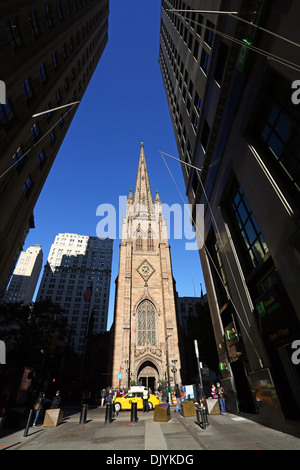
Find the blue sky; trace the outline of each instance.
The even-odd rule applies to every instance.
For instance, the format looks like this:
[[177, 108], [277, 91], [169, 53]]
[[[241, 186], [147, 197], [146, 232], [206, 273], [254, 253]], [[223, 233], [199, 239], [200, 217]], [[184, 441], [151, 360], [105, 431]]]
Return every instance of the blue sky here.
[[[182, 197], [187, 201], [181, 168], [178, 161], [165, 157], [176, 184], [172, 179], [159, 151], [178, 157], [177, 148], [158, 62], [160, 15], [160, 0], [152, 0], [148, 2], [110, 0], [109, 31], [108, 42], [58, 154], [34, 210], [36, 228], [31, 230], [23, 249], [35, 243], [42, 244], [45, 265], [51, 245], [57, 234], [65, 232], [96, 236], [96, 228], [100, 218], [95, 214], [99, 204], [111, 204], [118, 210], [119, 196], [128, 196], [130, 188], [134, 189], [141, 142], [143, 142], [153, 198], [157, 189], [162, 202], [169, 205], [176, 204], [183, 206]], [[170, 234], [171, 256], [176, 287], [180, 296], [200, 296], [200, 282], [206, 292], [198, 251], [185, 250], [186, 239], [176, 240], [171, 227]], [[113, 319], [115, 281], [118, 271], [120, 239], [115, 239], [114, 244], [108, 329]]]

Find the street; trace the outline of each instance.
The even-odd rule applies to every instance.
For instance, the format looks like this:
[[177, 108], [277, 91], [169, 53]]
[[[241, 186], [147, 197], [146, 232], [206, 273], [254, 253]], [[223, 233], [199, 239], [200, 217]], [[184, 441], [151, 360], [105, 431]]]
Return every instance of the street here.
[[[300, 442], [299, 437], [268, 428], [244, 417], [231, 414], [224, 415], [208, 415], [209, 425], [206, 429], [202, 429], [197, 423], [196, 417], [184, 417], [179, 414], [175, 413], [175, 408], [171, 406], [171, 419], [167, 422], [153, 422], [153, 411], [146, 413], [138, 411], [138, 422], [131, 422], [130, 411], [121, 411], [112, 422], [105, 422], [105, 408], [89, 408], [87, 415], [87, 421], [83, 424], [79, 424], [80, 418], [80, 410], [65, 409], [63, 423], [56, 427], [45, 427], [41, 424], [34, 428], [30, 426], [28, 436], [24, 437], [24, 426], [17, 430], [3, 428], [0, 435], [0, 450], [99, 450], [104, 451], [100, 458], [107, 464], [115, 464], [124, 463], [123, 456], [132, 457], [128, 462], [133, 466], [137, 466], [142, 462], [133, 458], [143, 457], [155, 465], [160, 466], [166, 463], [189, 463], [178, 460], [192, 456], [197, 459], [201, 450], [300, 450]], [[173, 461], [168, 462], [162, 459], [161, 455], [173, 457]]]

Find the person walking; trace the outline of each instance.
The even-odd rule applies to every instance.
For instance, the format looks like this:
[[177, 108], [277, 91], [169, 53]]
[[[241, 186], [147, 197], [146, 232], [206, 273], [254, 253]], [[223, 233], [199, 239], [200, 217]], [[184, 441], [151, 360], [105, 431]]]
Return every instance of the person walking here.
[[218, 397], [220, 410], [221, 414], [224, 415], [226, 414], [225, 394], [225, 392], [222, 386], [221, 388], [219, 381], [216, 385], [216, 392]]
[[148, 403], [149, 395], [149, 391], [146, 389], [144, 389], [143, 392], [143, 412], [148, 412], [149, 410]]
[[61, 391], [57, 390], [55, 395], [52, 401], [51, 405], [51, 409], [56, 409], [60, 408], [61, 399], [60, 392]]
[[33, 426], [36, 426], [37, 421], [41, 413], [44, 409], [45, 399], [45, 393], [41, 392], [38, 397], [37, 401], [34, 406], [35, 416], [33, 424]]
[[205, 403], [206, 398], [203, 387], [199, 384], [198, 383], [197, 392], [197, 400], [200, 406], [203, 406], [204, 401]]
[[101, 391], [101, 406], [103, 407], [105, 403], [106, 394], [106, 390], [103, 388]]
[[211, 394], [212, 398], [217, 399], [218, 397], [216, 389], [214, 384], [212, 384], [211, 389]]
[[181, 401], [180, 390], [178, 384], [176, 384], [175, 392], [175, 396], [177, 401], [176, 409], [175, 412], [179, 413], [181, 410]]

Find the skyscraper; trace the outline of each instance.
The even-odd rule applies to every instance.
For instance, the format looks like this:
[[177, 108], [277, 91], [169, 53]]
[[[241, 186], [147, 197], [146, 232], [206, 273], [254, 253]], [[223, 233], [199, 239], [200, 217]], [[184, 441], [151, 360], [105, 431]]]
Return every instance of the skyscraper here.
[[107, 327], [113, 246], [113, 240], [67, 233], [62, 233], [57, 235], [51, 247], [37, 296], [37, 301], [49, 299], [54, 303], [60, 305], [64, 311], [69, 324], [73, 330], [72, 342], [77, 353], [83, 353], [86, 333], [89, 321], [92, 316], [93, 324], [93, 333], [104, 333]]
[[0, 216], [1, 220], [0, 237], [0, 287], [4, 283], [19, 245], [33, 212], [34, 207], [67, 131], [78, 107], [78, 103], [34, 118], [33, 115], [46, 110], [77, 102], [81, 100], [107, 43], [109, 4], [109, 0], [18, 0], [13, 3], [9, 0], [3, 0], [0, 7], [1, 25], [1, 80], [5, 83], [6, 95], [5, 103], [0, 100]]
[[162, 1], [159, 60], [182, 168], [188, 198], [193, 210], [193, 221], [197, 204], [205, 205], [205, 225], [203, 245], [199, 250], [218, 353], [222, 384], [226, 391], [228, 408], [237, 411], [256, 412], [254, 393], [258, 399], [261, 421], [271, 425], [281, 423], [284, 418], [300, 419], [300, 399], [296, 391], [300, 387], [299, 366], [293, 359], [295, 343], [300, 337], [300, 295], [298, 287], [300, 282], [299, 207], [299, 134], [300, 111], [295, 74], [299, 73], [299, 29], [295, 19], [299, 14], [299, 6], [294, 2], [243, 0], [233, 2], [223, 1], [170, 0]]
[[31, 303], [39, 277], [42, 266], [43, 258], [42, 250], [40, 245], [34, 245], [21, 253], [9, 285], [4, 298], [5, 302], [22, 302], [26, 304]]
[[179, 353], [174, 284], [166, 223], [162, 217], [162, 204], [157, 190], [155, 199], [153, 201], [146, 163], [143, 142], [141, 146], [134, 195], [130, 189], [127, 201], [127, 213], [123, 220], [122, 240], [120, 245], [119, 271], [116, 283], [114, 321], [111, 331], [113, 341], [112, 348], [112, 386], [118, 386], [125, 387], [130, 385], [130, 380], [155, 390], [158, 380], [169, 382], [171, 360], [176, 360], [178, 369], [177, 378], [181, 384], [180, 372], [181, 366]]

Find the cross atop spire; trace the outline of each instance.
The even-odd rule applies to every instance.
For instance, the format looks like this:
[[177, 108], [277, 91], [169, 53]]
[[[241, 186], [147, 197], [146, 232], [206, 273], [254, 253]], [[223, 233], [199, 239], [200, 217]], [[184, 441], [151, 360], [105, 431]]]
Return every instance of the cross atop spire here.
[[134, 196], [134, 205], [142, 204], [147, 210], [150, 214], [153, 202], [152, 197], [149, 179], [146, 163], [144, 151], [144, 145], [142, 141], [141, 143], [140, 154], [137, 173], [135, 189]]

